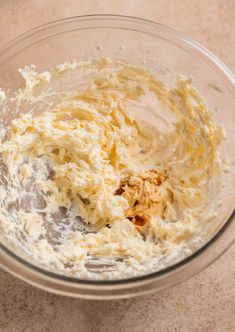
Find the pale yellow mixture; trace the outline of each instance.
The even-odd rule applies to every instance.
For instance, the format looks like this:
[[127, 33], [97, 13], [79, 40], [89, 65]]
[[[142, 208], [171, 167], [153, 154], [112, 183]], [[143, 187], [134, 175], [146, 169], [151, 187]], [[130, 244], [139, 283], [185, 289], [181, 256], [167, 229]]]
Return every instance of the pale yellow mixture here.
[[189, 79], [178, 78], [173, 88], [168, 88], [146, 69], [134, 66], [124, 60], [97, 59], [84, 62], [73, 62], [60, 65], [48, 72], [37, 73], [33, 65], [20, 71], [25, 80], [25, 86], [16, 93], [15, 100], [20, 114], [7, 129], [0, 149], [5, 183], [0, 188], [0, 214], [2, 226], [7, 236], [20, 244], [36, 261], [62, 273], [84, 278], [108, 279], [143, 274], [177, 257], [181, 252], [190, 253], [189, 242], [198, 237], [203, 226], [213, 218], [212, 200], [220, 185], [222, 163], [218, 148], [223, 135], [222, 129], [213, 122], [211, 114]]

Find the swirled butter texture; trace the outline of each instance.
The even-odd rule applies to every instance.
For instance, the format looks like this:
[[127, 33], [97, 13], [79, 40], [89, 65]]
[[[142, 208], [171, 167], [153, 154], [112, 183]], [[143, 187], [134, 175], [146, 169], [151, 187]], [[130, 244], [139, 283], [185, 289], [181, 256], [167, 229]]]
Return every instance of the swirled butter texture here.
[[155, 75], [144, 68], [137, 67], [124, 60], [102, 59], [80, 62], [76, 61], [57, 66], [49, 72], [37, 73], [32, 65], [20, 71], [25, 80], [25, 86], [16, 93], [15, 100], [19, 110], [18, 115], [7, 128], [0, 150], [4, 174], [4, 182], [1, 187], [0, 210], [3, 228], [10, 238], [19, 243], [36, 261], [62, 273], [82, 278], [101, 279], [121, 278], [145, 273], [172, 259], [176, 259], [180, 252], [190, 252], [189, 241], [199, 236], [202, 228], [213, 216], [212, 197], [219, 190], [222, 165], [218, 147], [223, 135], [222, 128], [216, 125], [209, 110], [189, 79], [178, 78], [174, 87], [169, 88], [157, 79]]

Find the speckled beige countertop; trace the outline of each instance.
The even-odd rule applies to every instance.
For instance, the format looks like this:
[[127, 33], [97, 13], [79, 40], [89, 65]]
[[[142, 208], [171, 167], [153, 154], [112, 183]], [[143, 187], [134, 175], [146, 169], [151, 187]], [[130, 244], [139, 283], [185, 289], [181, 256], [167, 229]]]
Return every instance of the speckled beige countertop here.
[[[126, 300], [105, 301], [86, 301], [67, 298], [46, 293], [31, 286], [0, 270], [0, 331], [27, 331], [32, 332], [43, 331], [59, 331], [64, 332], [77, 331], [81, 332], [112, 331], [147, 331], [169, 332], [173, 331], [186, 332], [231, 332], [235, 330], [235, 244], [219, 260], [195, 277], [172, 288], [155, 294]], [[96, 13], [126, 14], [151, 19], [170, 26], [200, 42], [221, 58], [235, 72], [235, 0], [97, 0], [0, 0], [0, 46], [20, 34], [32, 28], [49, 21], [71, 16]]]

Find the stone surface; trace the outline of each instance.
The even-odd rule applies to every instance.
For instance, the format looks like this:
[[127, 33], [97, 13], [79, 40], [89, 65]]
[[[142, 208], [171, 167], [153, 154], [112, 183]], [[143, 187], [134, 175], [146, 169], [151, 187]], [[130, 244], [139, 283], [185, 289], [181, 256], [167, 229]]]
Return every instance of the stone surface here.
[[[0, 271], [0, 331], [8, 332], [13, 331], [49, 331], [105, 331], [109, 332], [118, 331], [127, 332], [131, 331], [186, 332], [235, 332], [235, 247], [234, 244], [220, 259], [195, 277], [172, 288], [155, 294], [126, 300], [105, 301], [89, 301], [77, 300], [54, 295], [41, 291], [18, 280], [5, 272]], [[60, 0], [0, 0], [0, 46], [22, 33], [30, 29], [46, 22], [70, 16], [99, 13], [123, 14], [151, 19], [170, 26], [200, 42], [223, 60], [231, 69], [235, 72], [235, 0], [229, 0], [93, 0]]]

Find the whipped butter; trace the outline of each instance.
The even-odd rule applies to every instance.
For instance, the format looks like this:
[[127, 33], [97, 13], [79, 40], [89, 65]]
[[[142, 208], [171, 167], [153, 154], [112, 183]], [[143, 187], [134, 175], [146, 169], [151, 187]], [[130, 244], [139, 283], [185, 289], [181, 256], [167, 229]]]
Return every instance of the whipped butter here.
[[[218, 147], [223, 137], [223, 129], [213, 121], [211, 112], [193, 86], [190, 79], [178, 78], [174, 87], [169, 88], [147, 69], [134, 66], [125, 60], [102, 59], [79, 62], [75, 61], [59, 65], [48, 72], [37, 73], [34, 65], [23, 68], [20, 72], [25, 81], [25, 86], [17, 91], [14, 98], [18, 109], [17, 115], [7, 128], [0, 147], [3, 183], [0, 189], [0, 219], [3, 232], [31, 256], [33, 260], [55, 271], [71, 276], [94, 279], [108, 279], [139, 275], [166, 265], [181, 253], [190, 254], [190, 241], [200, 238], [200, 233], [205, 224], [213, 218], [213, 198], [220, 187], [222, 163]], [[8, 100], [4, 92], [0, 91], [1, 100]]]

